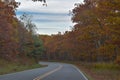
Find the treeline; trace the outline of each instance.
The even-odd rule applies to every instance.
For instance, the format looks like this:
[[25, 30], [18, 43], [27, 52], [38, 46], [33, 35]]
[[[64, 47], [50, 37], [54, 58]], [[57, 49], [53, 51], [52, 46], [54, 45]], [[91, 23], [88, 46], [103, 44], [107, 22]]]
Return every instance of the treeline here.
[[44, 45], [46, 49], [46, 53], [44, 54], [43, 55], [42, 59], [55, 60], [68, 60], [81, 61], [85, 61], [92, 62], [97, 61], [101, 62], [102, 61], [106, 62], [110, 61], [120, 64], [120, 0], [84, 0], [84, 3], [76, 4], [75, 3], [75, 7], [72, 11], [72, 22], [76, 23], [73, 28], [72, 31], [68, 32], [65, 32], [64, 35], [61, 35], [60, 33], [56, 35], [48, 36], [44, 35], [40, 36], [42, 39], [44, 43]]
[[14, 1], [10, 2], [9, 1], [9, 0], [5, 2], [3, 2], [0, 0], [0, 59], [4, 59], [10, 61], [20, 61], [24, 63], [26, 62], [27, 64], [27, 59], [29, 62], [29, 59], [34, 58], [37, 62], [40, 56], [43, 52], [44, 50], [42, 41], [40, 40], [37, 34], [35, 34], [35, 29], [36, 27], [34, 23], [33, 23], [30, 15], [24, 14], [19, 18], [22, 20], [19, 20], [16, 18], [15, 11], [17, 7], [18, 7], [20, 3]]

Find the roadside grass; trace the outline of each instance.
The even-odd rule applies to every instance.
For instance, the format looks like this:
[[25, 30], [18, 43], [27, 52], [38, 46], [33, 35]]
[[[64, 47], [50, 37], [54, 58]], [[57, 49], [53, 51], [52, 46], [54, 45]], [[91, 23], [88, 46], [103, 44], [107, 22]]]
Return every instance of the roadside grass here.
[[88, 80], [120, 80], [120, 65], [119, 65], [112, 63], [85, 63], [81, 62], [83, 63], [75, 63], [75, 65], [77, 65], [86, 76], [87, 76]]
[[44, 67], [47, 65], [42, 65], [35, 63], [27, 64], [23, 64], [16, 62], [12, 63], [14, 62], [11, 62], [3, 60], [0, 59], [0, 75], [11, 73], [16, 72], [27, 70], [37, 68]]

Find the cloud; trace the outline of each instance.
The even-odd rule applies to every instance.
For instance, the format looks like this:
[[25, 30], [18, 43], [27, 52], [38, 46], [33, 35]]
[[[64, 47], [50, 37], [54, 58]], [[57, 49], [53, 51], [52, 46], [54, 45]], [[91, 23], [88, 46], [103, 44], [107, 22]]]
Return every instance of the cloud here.
[[[65, 22], [70, 21], [71, 17], [72, 16], [67, 15], [69, 14], [63, 13], [40, 13], [42, 12], [37, 13], [33, 12], [26, 12], [28, 14], [33, 16], [33, 21], [40, 22]], [[23, 12], [17, 12], [17, 16], [20, 17], [21, 15], [21, 14], [25, 13]]]
[[74, 4], [77, 3], [79, 3], [83, 1], [81, 0], [47, 0], [47, 1], [48, 6], [46, 7], [41, 5], [43, 4], [40, 2], [33, 2], [30, 0], [15, 0], [22, 3], [21, 4], [18, 10], [20, 11], [33, 12], [42, 12], [57, 13], [68, 13], [68, 11], [74, 8]]
[[27, 14], [33, 15], [33, 21], [36, 25], [38, 29], [38, 31], [37, 32], [41, 34], [54, 34], [58, 32], [58, 31], [63, 32], [65, 32], [66, 30], [70, 30], [72, 29], [68, 26], [73, 26], [73, 25], [71, 21], [71, 16], [67, 15], [69, 14], [69, 10], [72, 10], [74, 8], [74, 4], [76, 3], [80, 3], [84, 0], [47, 0], [47, 8], [46, 6], [42, 6], [43, 3], [39, 2], [33, 2], [30, 0], [15, 0], [22, 3], [21, 4], [17, 10], [16, 15], [17, 13], [17, 17], [21, 16], [24, 12], [29, 13]]

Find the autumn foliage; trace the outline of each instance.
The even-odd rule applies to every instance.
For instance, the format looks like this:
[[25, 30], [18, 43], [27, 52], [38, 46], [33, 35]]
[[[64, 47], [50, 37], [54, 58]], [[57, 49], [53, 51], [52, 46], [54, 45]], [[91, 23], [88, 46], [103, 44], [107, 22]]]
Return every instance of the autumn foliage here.
[[[120, 64], [120, 0], [84, 0], [84, 3], [81, 3], [75, 4], [75, 8], [72, 11], [72, 22], [76, 24], [74, 26], [72, 30], [73, 31], [67, 31], [63, 34], [59, 33], [56, 35], [50, 35], [52, 36], [45, 35], [41, 35], [39, 36], [34, 34], [34, 29], [35, 25], [33, 24], [31, 20], [30, 23], [25, 24], [24, 22], [28, 22], [27, 21], [27, 19], [25, 19], [26, 21], [21, 21], [16, 18], [15, 13], [16, 8], [18, 7], [20, 3], [14, 1], [10, 2], [3, 2], [0, 0], [0, 58], [5, 58], [3, 59], [15, 61], [19, 59], [28, 57], [31, 58], [35, 58], [37, 62], [39, 59], [50, 60], [66, 60], [77, 61], [98, 62], [114, 62], [118, 64]], [[28, 18], [27, 15], [23, 15], [21, 19]], [[45, 0], [31, 0], [34, 1], [44, 1], [45, 3]], [[44, 43], [40, 40], [42, 39]], [[44, 44], [44, 48], [43, 45], [43, 43]]]
[[[22, 60], [23, 64], [25, 59], [27, 63], [27, 58], [36, 58], [35, 56], [37, 55], [38, 56], [42, 53], [42, 48], [39, 48], [43, 46], [42, 45], [42, 41], [35, 40], [38, 39], [36, 34], [34, 34], [33, 29], [34, 31], [33, 27], [37, 27], [32, 23], [32, 19], [31, 22], [25, 24], [22, 20], [18, 20], [16, 17], [16, 16], [15, 12], [16, 8], [21, 4], [17, 2], [13, 0], [14, 1], [2, 1], [0, 0], [0, 58], [11, 61], [17, 61]], [[41, 51], [39, 54], [32, 53], [35, 51]], [[28, 18], [30, 17], [26, 17], [29, 15], [24, 15], [26, 16], [23, 16], [23, 18], [25, 17], [26, 18], [26, 22], [27, 22], [27, 18]], [[36, 48], [36, 44], [39, 45], [39, 47], [38, 46]]]
[[18, 48], [17, 44], [18, 46], [17, 35], [16, 37], [17, 33], [16, 18], [14, 18], [15, 14], [14, 10], [17, 6], [17, 3], [13, 2], [14, 3], [9, 3], [9, 5], [6, 3], [0, 1], [0, 53], [1, 57], [8, 59], [14, 58], [18, 53], [17, 48]]

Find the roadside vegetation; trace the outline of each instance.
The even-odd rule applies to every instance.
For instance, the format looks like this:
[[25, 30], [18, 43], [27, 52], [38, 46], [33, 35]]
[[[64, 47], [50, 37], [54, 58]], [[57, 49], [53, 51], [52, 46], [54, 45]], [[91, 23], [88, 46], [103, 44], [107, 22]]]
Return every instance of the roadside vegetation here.
[[30, 60], [25, 62], [27, 63], [15, 62], [14, 63], [9, 61], [3, 60], [0, 59], [0, 75], [11, 73], [16, 72], [27, 70], [32, 69], [44, 67], [48, 66], [46, 65], [42, 65], [34, 62], [34, 60]]
[[75, 63], [76, 66], [80, 68], [80, 69], [86, 76], [89, 80], [120, 80], [120, 66], [116, 64], [112, 63], [86, 63], [80, 62], [82, 63]]

